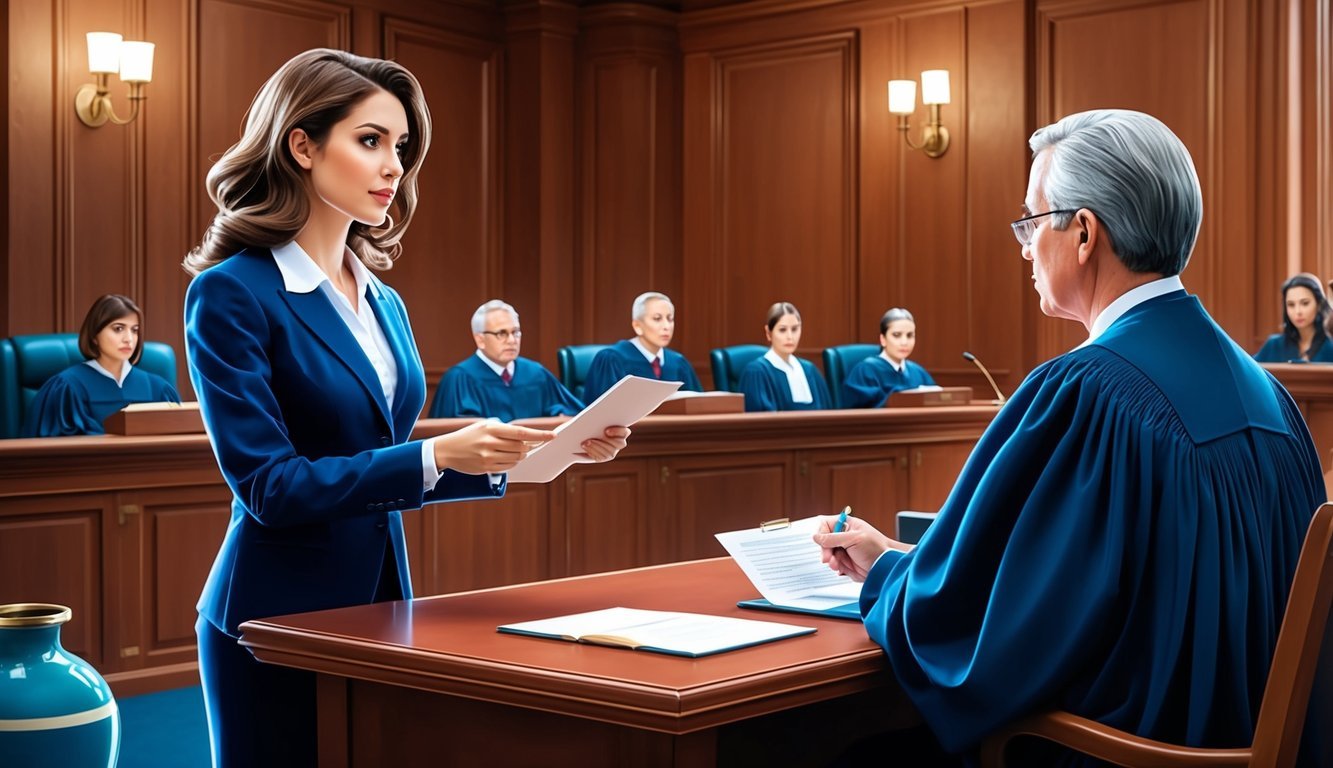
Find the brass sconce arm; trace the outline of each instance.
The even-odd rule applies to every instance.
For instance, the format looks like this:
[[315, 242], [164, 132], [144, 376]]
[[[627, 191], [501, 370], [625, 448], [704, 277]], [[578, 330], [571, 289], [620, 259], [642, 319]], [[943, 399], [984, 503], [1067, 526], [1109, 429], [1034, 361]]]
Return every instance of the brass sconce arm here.
[[90, 127], [98, 127], [109, 121], [118, 125], [125, 125], [137, 118], [140, 110], [141, 103], [145, 98], [142, 82], [128, 82], [130, 88], [128, 97], [131, 105], [131, 111], [128, 117], [122, 118], [116, 115], [109, 93], [108, 83], [109, 73], [94, 73], [96, 82], [83, 84], [76, 93], [76, 112], [81, 121]]
[[929, 104], [930, 116], [926, 125], [923, 129], [920, 143], [916, 143], [911, 140], [909, 133], [909, 117], [905, 115], [899, 115], [898, 128], [910, 149], [917, 150], [922, 150], [925, 155], [932, 158], [937, 158], [943, 155], [949, 147], [950, 139], [948, 129], [942, 125], [939, 104]]

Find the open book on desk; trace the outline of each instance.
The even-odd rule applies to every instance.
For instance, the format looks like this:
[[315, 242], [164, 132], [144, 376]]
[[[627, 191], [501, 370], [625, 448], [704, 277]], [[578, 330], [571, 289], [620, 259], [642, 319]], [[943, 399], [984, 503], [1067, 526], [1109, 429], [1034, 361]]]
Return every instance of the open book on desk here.
[[847, 576], [837, 574], [821, 561], [821, 548], [811, 539], [818, 527], [818, 518], [813, 517], [788, 523], [762, 525], [756, 528], [716, 534], [717, 538], [765, 599], [740, 601], [741, 607], [810, 614], [828, 617], [860, 620], [859, 599], [861, 585]]
[[592, 460], [583, 455], [582, 443], [591, 438], [603, 436], [606, 429], [613, 426], [630, 426], [651, 412], [681, 386], [681, 382], [656, 380], [633, 376], [625, 376], [596, 400], [570, 419], [556, 426], [554, 439], [533, 449], [526, 457], [508, 471], [508, 482], [550, 482], [575, 463], [586, 463]]
[[618, 607], [547, 619], [504, 625], [497, 628], [499, 632], [626, 648], [689, 657], [699, 657], [816, 632], [816, 628], [777, 623], [690, 613], [668, 612]]

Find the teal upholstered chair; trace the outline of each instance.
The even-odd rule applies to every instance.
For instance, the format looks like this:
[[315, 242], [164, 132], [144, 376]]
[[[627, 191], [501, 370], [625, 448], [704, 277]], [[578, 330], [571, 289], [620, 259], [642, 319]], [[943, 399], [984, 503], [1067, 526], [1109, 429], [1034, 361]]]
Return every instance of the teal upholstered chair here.
[[747, 344], [713, 349], [710, 354], [710, 360], [714, 383], [714, 389], [721, 391], [740, 392], [740, 378], [745, 368], [753, 361], [761, 357], [767, 352], [768, 348], [760, 345]]
[[[70, 366], [85, 360], [78, 348], [78, 335], [72, 333], [24, 335], [0, 340], [0, 438], [19, 438], [27, 410], [43, 384], [52, 376]], [[174, 386], [176, 385], [176, 354], [171, 346], [161, 342], [145, 341], [143, 354], [138, 365], [144, 370], [161, 376]]]
[[879, 354], [882, 349], [876, 344], [850, 344], [841, 346], [827, 348], [823, 351], [824, 371], [830, 391], [833, 407], [837, 409], [844, 408], [841, 389], [844, 380], [852, 368], [863, 359]]
[[558, 363], [560, 380], [565, 387], [577, 398], [582, 402], [584, 395], [584, 382], [594, 357], [610, 345], [589, 344], [587, 345], [574, 345], [563, 347], [558, 350]]

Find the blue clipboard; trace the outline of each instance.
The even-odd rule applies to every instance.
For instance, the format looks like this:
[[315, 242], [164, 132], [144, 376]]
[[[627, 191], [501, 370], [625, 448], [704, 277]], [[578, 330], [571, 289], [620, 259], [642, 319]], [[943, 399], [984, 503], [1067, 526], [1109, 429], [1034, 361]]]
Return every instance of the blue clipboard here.
[[738, 607], [744, 608], [780, 612], [804, 614], [832, 618], [854, 620], [860, 622], [862, 618], [858, 602], [853, 602], [822, 610], [776, 605], [765, 599], [764, 598], [745, 600], [737, 602]]

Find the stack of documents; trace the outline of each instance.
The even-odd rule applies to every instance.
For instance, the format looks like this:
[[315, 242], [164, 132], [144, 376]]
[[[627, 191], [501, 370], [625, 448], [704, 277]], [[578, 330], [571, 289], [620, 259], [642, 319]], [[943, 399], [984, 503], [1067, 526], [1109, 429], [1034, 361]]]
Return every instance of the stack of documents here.
[[787, 638], [816, 633], [816, 628], [777, 623], [689, 613], [654, 611], [617, 607], [590, 612], [500, 626], [500, 632], [635, 649], [689, 657], [699, 657]]
[[847, 576], [837, 574], [821, 561], [821, 548], [811, 538], [818, 528], [819, 518], [811, 517], [776, 528], [769, 526], [716, 534], [717, 538], [765, 599], [742, 601], [740, 606], [854, 619], [861, 619], [858, 603], [861, 585]]

